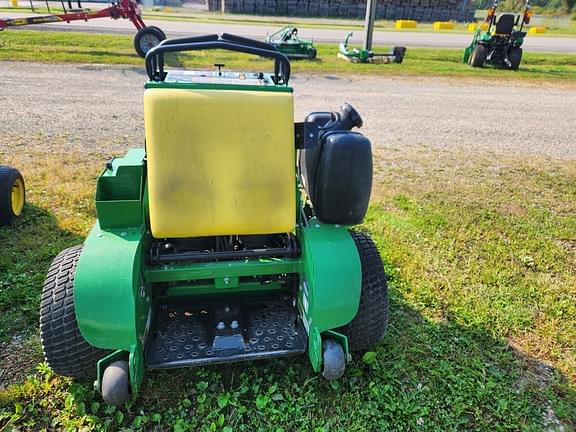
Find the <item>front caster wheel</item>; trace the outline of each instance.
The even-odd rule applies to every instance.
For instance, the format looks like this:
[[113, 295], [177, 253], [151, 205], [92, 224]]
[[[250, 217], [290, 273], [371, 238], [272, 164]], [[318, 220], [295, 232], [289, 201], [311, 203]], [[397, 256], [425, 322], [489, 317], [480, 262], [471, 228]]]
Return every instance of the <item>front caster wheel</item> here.
[[323, 363], [322, 376], [329, 380], [339, 379], [344, 373], [346, 364], [346, 357], [343, 349], [341, 345], [333, 340], [328, 339], [323, 342]]
[[101, 390], [104, 401], [111, 405], [121, 406], [130, 400], [129, 377], [129, 367], [128, 362], [122, 360], [111, 363], [104, 371]]

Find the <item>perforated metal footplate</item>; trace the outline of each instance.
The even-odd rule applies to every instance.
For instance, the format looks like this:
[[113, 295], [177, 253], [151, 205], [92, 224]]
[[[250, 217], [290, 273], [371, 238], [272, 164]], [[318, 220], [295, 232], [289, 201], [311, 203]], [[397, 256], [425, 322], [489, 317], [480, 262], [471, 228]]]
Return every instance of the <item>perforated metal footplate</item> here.
[[158, 307], [154, 324], [146, 349], [146, 363], [149, 368], [164, 368], [206, 364], [233, 362], [300, 354], [306, 351], [306, 334], [297, 314], [295, 307], [282, 301], [267, 301], [258, 303], [242, 304], [226, 304], [210, 305], [194, 308], [181, 305], [163, 304]]

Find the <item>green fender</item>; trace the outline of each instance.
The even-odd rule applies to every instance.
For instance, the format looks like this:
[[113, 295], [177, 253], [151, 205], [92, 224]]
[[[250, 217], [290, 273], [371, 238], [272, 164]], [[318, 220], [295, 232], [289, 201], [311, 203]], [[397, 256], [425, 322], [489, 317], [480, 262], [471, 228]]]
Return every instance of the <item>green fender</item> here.
[[490, 35], [488, 33], [484, 32], [480, 29], [477, 29], [474, 33], [473, 38], [469, 46], [465, 48], [464, 54], [463, 57], [463, 63], [467, 64], [469, 61], [471, 55], [480, 40], [485, 40], [486, 35], [488, 36], [488, 40], [490, 39]]
[[[123, 230], [105, 231], [96, 223], [86, 240], [77, 267], [74, 286], [74, 300], [77, 320], [80, 331], [86, 341], [97, 347], [114, 351], [111, 357], [122, 357], [127, 353], [130, 370], [130, 382], [133, 395], [138, 393], [144, 374], [143, 346], [150, 320], [150, 293], [143, 279], [142, 272], [143, 228], [132, 228]], [[103, 370], [112, 358], [108, 356], [98, 362], [98, 373], [96, 380], [99, 391]]]
[[109, 231], [101, 230], [97, 222], [86, 240], [77, 266], [74, 289], [74, 300], [77, 320], [81, 334], [89, 343], [99, 348], [129, 351], [133, 352], [139, 340], [142, 342], [148, 317], [150, 297], [141, 275], [143, 230], [139, 228]]
[[301, 243], [303, 268], [298, 303], [309, 338], [308, 345], [308, 352], [310, 360], [315, 371], [319, 371], [322, 363], [322, 344], [321, 337], [322, 333], [346, 325], [356, 316], [359, 307], [362, 279], [361, 265], [357, 248], [346, 226], [323, 224], [315, 218], [309, 221], [309, 225], [300, 228], [298, 233]]
[[139, 339], [142, 346], [149, 309], [149, 296], [141, 275], [144, 231], [143, 191], [145, 182], [144, 163], [145, 149], [132, 149], [123, 157], [114, 159], [107, 164], [106, 168], [98, 178], [96, 194], [96, 205], [98, 220], [86, 239], [77, 266], [74, 289], [74, 298], [77, 320], [81, 334], [91, 344], [99, 348], [135, 352]]
[[518, 36], [513, 40], [513, 42], [512, 43], [514, 47], [520, 47], [522, 46], [524, 41], [524, 37]]

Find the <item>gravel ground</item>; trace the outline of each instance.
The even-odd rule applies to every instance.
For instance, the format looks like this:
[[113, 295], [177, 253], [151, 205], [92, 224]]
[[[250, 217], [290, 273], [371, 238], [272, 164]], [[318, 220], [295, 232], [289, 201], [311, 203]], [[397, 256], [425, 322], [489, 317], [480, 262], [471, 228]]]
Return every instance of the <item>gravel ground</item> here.
[[[517, 155], [531, 155], [572, 160], [576, 159], [576, 88], [554, 86], [540, 87], [533, 84], [514, 85], [475, 81], [462, 83], [452, 79], [428, 78], [401, 78], [366, 76], [302, 76], [294, 76], [296, 119], [301, 120], [310, 111], [337, 109], [342, 102], [351, 102], [364, 117], [364, 132], [378, 148], [396, 150], [448, 150]], [[126, 148], [143, 142], [142, 114], [142, 92], [146, 77], [141, 68], [85, 65], [57, 65], [9, 62], [0, 62], [0, 152], [11, 144], [36, 145], [49, 149], [52, 143], [64, 144], [74, 151], [122, 153]]]

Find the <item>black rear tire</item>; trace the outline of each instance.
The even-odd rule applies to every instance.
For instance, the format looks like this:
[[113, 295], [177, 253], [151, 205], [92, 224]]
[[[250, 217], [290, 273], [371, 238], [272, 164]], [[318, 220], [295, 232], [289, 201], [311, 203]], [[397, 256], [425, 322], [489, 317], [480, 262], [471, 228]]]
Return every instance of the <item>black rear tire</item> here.
[[17, 169], [6, 166], [0, 166], [0, 226], [11, 225], [21, 214], [22, 208], [14, 208], [12, 196], [14, 187], [21, 187], [23, 200], [25, 201], [25, 186], [23, 178], [19, 171]]
[[488, 52], [488, 48], [483, 45], [479, 44], [477, 44], [472, 53], [470, 61], [470, 65], [473, 67], [483, 67], [485, 63]]
[[308, 58], [311, 59], [315, 59], [317, 56], [317, 52], [316, 48], [312, 47], [308, 50]]
[[522, 48], [518, 47], [512, 47], [510, 50], [509, 58], [510, 62], [510, 67], [508, 67], [512, 70], [518, 70], [521, 62], [522, 56]]
[[40, 335], [43, 352], [47, 363], [55, 373], [78, 379], [96, 377], [96, 364], [98, 360], [106, 355], [106, 351], [93, 347], [81, 335], [76, 319], [74, 301], [74, 280], [77, 263], [82, 249], [81, 245], [65, 249], [55, 258], [50, 267], [45, 281], [42, 294], [40, 316]]
[[362, 270], [362, 285], [359, 309], [354, 319], [348, 324], [338, 330], [348, 337], [350, 351], [360, 351], [368, 349], [377, 344], [383, 337], [387, 328], [389, 311], [387, 282], [383, 264], [379, 253], [372, 239], [364, 233], [351, 231], [351, 235], [357, 247], [360, 258]]
[[153, 26], [148, 26], [143, 28], [138, 31], [134, 38], [134, 47], [137, 53], [140, 57], [144, 58], [149, 50], [156, 46], [161, 42], [166, 39], [166, 35], [160, 28]]

